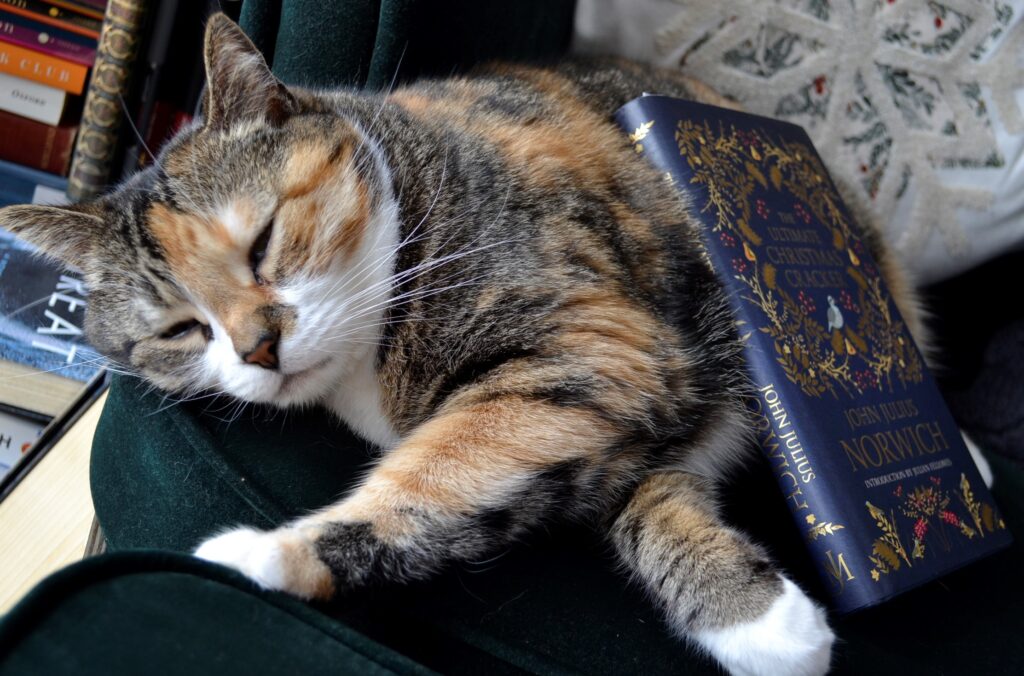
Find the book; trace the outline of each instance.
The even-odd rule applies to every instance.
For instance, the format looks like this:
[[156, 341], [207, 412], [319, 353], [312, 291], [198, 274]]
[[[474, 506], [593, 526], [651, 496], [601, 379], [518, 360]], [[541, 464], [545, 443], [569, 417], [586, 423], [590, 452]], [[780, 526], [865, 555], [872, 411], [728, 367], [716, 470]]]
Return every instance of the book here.
[[55, 126], [45, 124], [6, 112], [0, 110], [0, 127], [5, 131], [0, 136], [0, 159], [59, 175], [66, 175], [70, 164], [71, 154], [78, 129], [77, 124], [67, 124]]
[[0, 71], [5, 73], [64, 90], [72, 94], [80, 94], [83, 90], [89, 68], [85, 66], [16, 45], [11, 43], [4, 34], [0, 33]]
[[48, 422], [39, 419], [20, 415], [16, 412], [0, 409], [0, 481], [20, 461], [30, 449]]
[[736, 316], [754, 392], [750, 402], [758, 436], [816, 568], [838, 612], [848, 612], [876, 604], [1007, 546], [1012, 539], [910, 334], [859, 231], [805, 131], [796, 125], [707, 105], [660, 96], [644, 96], [625, 105], [615, 114], [637, 153], [646, 157], [689, 200], [700, 223], [708, 260], [725, 287]]
[[93, 78], [86, 92], [82, 121], [69, 175], [68, 196], [75, 200], [83, 200], [97, 196], [107, 185], [116, 153], [118, 136], [124, 115], [122, 100], [128, 100], [133, 71], [141, 46], [147, 2], [143, 0], [120, 0], [108, 8], [98, 48], [95, 69], [104, 76]]
[[0, 109], [50, 125], [57, 125], [64, 113], [68, 98], [68, 92], [0, 72]]
[[65, 9], [87, 17], [102, 20], [104, 13], [105, 3], [98, 7], [89, 3], [72, 0], [42, 0], [47, 4], [56, 7]]
[[0, 36], [7, 42], [90, 68], [95, 60], [96, 48], [95, 41], [50, 27], [40, 25], [16, 15], [8, 14], [0, 14]]
[[67, 180], [58, 176], [5, 161], [0, 160], [0, 206], [29, 203], [42, 204], [63, 204], [67, 202], [66, 194]]
[[102, 21], [97, 19], [70, 12], [47, 4], [38, 0], [0, 0], [0, 13], [13, 14], [90, 38], [95, 39], [99, 37]]
[[52, 417], [64, 410], [86, 383], [101, 370], [102, 358], [85, 343], [82, 329], [87, 295], [81, 276], [64, 270], [37, 255], [34, 248], [0, 229], [0, 403]]

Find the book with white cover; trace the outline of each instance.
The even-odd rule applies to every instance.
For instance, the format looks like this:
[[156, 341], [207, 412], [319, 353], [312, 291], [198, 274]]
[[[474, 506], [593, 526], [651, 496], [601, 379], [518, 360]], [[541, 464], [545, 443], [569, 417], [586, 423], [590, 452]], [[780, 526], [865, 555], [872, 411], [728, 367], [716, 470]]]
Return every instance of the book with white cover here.
[[68, 96], [65, 91], [0, 72], [0, 109], [50, 125], [58, 125]]

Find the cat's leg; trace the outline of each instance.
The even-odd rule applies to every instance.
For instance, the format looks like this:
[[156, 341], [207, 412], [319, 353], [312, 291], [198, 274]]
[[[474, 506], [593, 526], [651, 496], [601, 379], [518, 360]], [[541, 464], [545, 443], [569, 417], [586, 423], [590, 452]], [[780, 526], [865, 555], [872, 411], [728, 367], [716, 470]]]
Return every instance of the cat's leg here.
[[743, 534], [725, 525], [716, 513], [714, 497], [703, 480], [689, 473], [672, 471], [655, 473], [644, 480], [611, 527], [611, 535], [618, 557], [664, 613], [673, 631], [704, 648], [733, 674], [822, 674], [828, 670], [834, 636], [827, 624], [824, 611], [778, 571], [764, 552]]
[[326, 598], [360, 585], [424, 578], [448, 562], [483, 556], [510, 542], [547, 518], [565, 518], [586, 505], [598, 482], [608, 482], [611, 469], [602, 453], [621, 434], [598, 415], [582, 408], [562, 407], [536, 399], [512, 396], [477, 403], [440, 415], [420, 426], [394, 450], [388, 452], [359, 488], [340, 503], [270, 532], [234, 529], [200, 545], [197, 556], [236, 568], [265, 587], [285, 591], [307, 598]]

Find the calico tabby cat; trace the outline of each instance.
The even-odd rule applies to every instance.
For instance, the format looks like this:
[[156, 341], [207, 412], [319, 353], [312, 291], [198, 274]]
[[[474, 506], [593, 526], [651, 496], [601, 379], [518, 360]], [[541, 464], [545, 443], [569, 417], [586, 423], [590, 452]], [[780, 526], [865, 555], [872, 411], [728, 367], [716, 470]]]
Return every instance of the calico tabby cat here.
[[[708, 101], [712, 94], [674, 74], [623, 64], [565, 63], [550, 70], [506, 65], [447, 80], [421, 82], [388, 93], [318, 92], [286, 87], [273, 77], [256, 49], [230, 20], [219, 14], [209, 20], [205, 48], [208, 88], [203, 120], [171, 141], [154, 165], [95, 202], [67, 207], [15, 206], [0, 211], [0, 223], [85, 273], [91, 292], [86, 332], [95, 348], [165, 390], [188, 395], [216, 389], [248, 402], [324, 406], [387, 452], [358, 488], [339, 503], [266, 533], [240, 527], [201, 544], [196, 555], [234, 567], [264, 586], [309, 599], [330, 597], [367, 583], [425, 578], [451, 562], [481, 559], [548, 521], [567, 518], [601, 524], [624, 565], [662, 611], [673, 631], [707, 650], [733, 673], [819, 674], [828, 668], [833, 637], [822, 610], [776, 568], [759, 546], [721, 520], [716, 507], [716, 480], [749, 451], [751, 425], [743, 405], [748, 387], [726, 297], [699, 251], [697, 227], [684, 200], [633, 152], [609, 114], [645, 90]], [[915, 335], [923, 330], [908, 287], [888, 264], [888, 281]], [[874, 238], [875, 257], [890, 260]]]

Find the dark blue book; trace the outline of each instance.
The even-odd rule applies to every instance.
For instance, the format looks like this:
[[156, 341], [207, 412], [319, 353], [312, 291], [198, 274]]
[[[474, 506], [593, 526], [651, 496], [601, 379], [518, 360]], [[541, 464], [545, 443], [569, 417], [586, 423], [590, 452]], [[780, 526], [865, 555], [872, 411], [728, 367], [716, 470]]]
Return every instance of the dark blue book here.
[[[102, 368], [101, 357], [86, 343], [82, 327], [87, 301], [86, 289], [80, 276], [60, 268], [39, 256], [33, 247], [0, 228], [0, 359], [21, 364], [38, 371], [81, 382], [89, 381]], [[17, 406], [14, 401], [0, 402]], [[0, 390], [9, 383], [0, 382]]]
[[63, 195], [67, 187], [67, 180], [58, 176], [26, 167], [6, 161], [0, 160], [0, 207], [16, 204], [41, 203], [51, 201], [46, 198], [56, 198]]
[[750, 401], [758, 422], [758, 436], [818, 571], [840, 613], [872, 606], [1007, 546], [1012, 539], [858, 229], [803, 128], [788, 123], [669, 97], [645, 96], [626, 104], [615, 116], [639, 154], [646, 156], [690, 201], [702, 224], [708, 258], [730, 295], [757, 396]]

